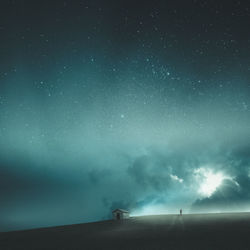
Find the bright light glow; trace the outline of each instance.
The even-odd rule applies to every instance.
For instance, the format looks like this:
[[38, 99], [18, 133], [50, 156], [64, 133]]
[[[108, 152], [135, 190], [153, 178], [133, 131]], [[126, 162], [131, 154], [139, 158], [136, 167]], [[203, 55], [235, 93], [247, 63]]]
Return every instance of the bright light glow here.
[[154, 215], [166, 214], [168, 213], [167, 209], [165, 205], [157, 204], [150, 204], [138, 209], [132, 211], [131, 216], [137, 216]]
[[201, 186], [200, 188], [200, 192], [204, 194], [204, 195], [211, 196], [211, 195], [220, 185], [222, 183], [223, 177], [220, 173], [215, 174], [211, 173], [207, 173], [206, 178], [204, 182]]
[[210, 197], [216, 190], [221, 184], [223, 180], [229, 178], [220, 173], [221, 172], [215, 173], [209, 169], [200, 168], [196, 170], [195, 169], [195, 174], [197, 174], [202, 180], [202, 182], [199, 189], [199, 193], [207, 197]]

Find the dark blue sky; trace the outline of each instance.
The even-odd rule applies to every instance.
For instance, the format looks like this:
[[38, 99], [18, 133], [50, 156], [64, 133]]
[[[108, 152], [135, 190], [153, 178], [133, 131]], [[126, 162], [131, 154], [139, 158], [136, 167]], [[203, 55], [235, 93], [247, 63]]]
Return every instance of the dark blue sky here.
[[133, 215], [165, 213], [175, 213], [182, 207], [184, 212], [249, 211], [250, 203], [250, 63], [250, 4], [245, 1], [140, 1], [58, 1], [3, 0], [0, 4], [0, 180], [0, 231], [94, 221], [109, 218], [111, 210], [118, 207], [130, 210]]

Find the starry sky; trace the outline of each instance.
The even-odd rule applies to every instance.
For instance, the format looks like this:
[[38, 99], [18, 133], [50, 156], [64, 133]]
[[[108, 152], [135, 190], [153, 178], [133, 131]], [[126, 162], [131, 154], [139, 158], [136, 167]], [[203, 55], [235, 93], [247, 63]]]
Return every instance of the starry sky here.
[[166, 213], [177, 213], [181, 207], [184, 213], [236, 211], [250, 211], [250, 32], [250, 4], [246, 1], [220, 0], [174, 0], [139, 1], [105, 0], [56, 0], [52, 1], [2, 0], [0, 6], [0, 231], [88, 222], [109, 219], [113, 208], [128, 209], [132, 215], [140, 215]]

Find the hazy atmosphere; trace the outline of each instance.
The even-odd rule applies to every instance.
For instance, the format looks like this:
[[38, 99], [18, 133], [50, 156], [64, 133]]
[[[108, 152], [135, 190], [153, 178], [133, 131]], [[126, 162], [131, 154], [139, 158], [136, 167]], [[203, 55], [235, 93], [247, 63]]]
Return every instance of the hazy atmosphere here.
[[250, 211], [250, 7], [247, 1], [190, 0], [186, 1], [106, 1], [96, 0], [54, 1], [2, 0], [0, 6], [0, 231], [78, 223], [110, 219], [112, 209], [119, 208], [127, 209], [134, 215], [177, 213], [181, 207], [184, 213], [236, 211]]

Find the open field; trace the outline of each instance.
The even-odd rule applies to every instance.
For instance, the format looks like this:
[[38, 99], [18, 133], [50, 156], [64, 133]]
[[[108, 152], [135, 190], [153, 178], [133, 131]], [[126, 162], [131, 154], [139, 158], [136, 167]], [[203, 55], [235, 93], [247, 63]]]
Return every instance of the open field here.
[[155, 249], [159, 250], [172, 249], [197, 249], [202, 250], [204, 249], [211, 250], [215, 249], [250, 250], [250, 213], [225, 213], [223, 214], [193, 214], [180, 216], [178, 215], [163, 215], [135, 217], [122, 221], [107, 221], [49, 228], [4, 233], [0, 233], [0, 250], [13, 249], [23, 249], [27, 250], [32, 249], [56, 249], [60, 250], [73, 249], [71, 250], [80, 249], [84, 250], [91, 249], [103, 249], [114, 250], [122, 249], [137, 250]]

